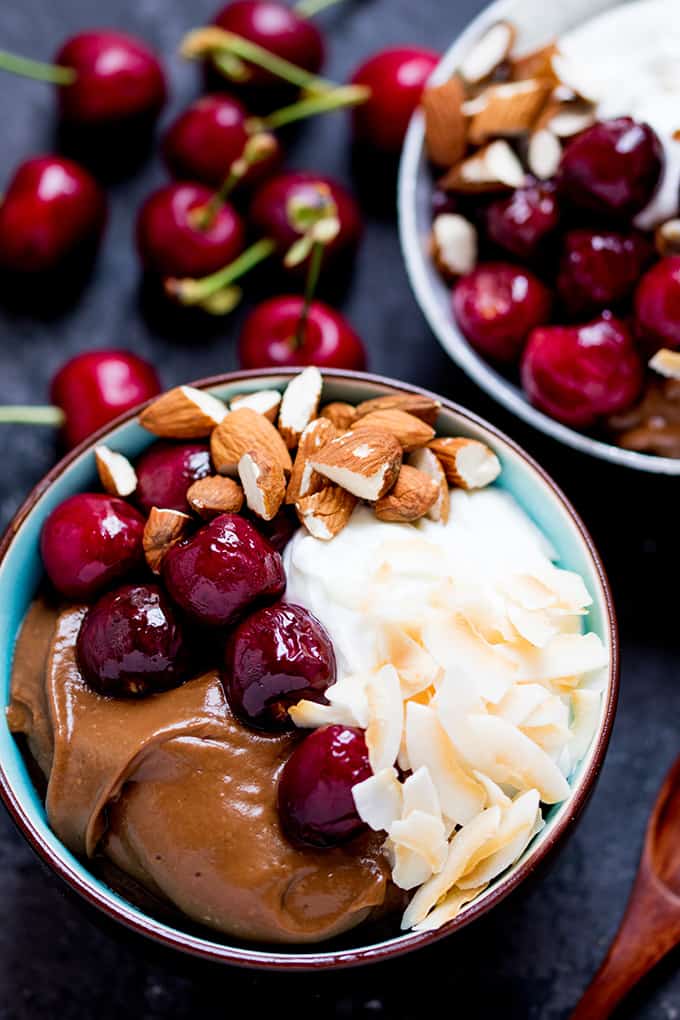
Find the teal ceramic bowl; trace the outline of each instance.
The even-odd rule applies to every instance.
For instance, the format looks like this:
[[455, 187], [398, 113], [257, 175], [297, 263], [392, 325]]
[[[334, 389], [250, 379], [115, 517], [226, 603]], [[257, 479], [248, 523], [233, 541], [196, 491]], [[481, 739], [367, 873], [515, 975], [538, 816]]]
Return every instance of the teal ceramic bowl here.
[[[87, 864], [70, 853], [50, 830], [41, 798], [34, 786], [20, 748], [8, 730], [4, 710], [0, 719], [0, 795], [21, 832], [39, 855], [75, 893], [107, 918], [166, 947], [213, 961], [277, 970], [298, 970], [341, 967], [388, 958], [421, 947], [451, 934], [490, 909], [530, 876], [571, 830], [595, 784], [609, 740], [618, 692], [618, 659], [615, 615], [606, 576], [587, 531], [569, 503], [545, 472], [511, 440], [482, 420], [440, 397], [442, 406], [438, 427], [440, 433], [470, 436], [485, 441], [498, 454], [503, 466], [500, 484], [514, 496], [558, 550], [560, 564], [581, 574], [594, 600], [586, 624], [599, 635], [612, 653], [598, 728], [588, 752], [570, 779], [570, 798], [549, 810], [546, 824], [522, 857], [456, 918], [435, 932], [401, 933], [397, 927], [359, 928], [341, 941], [311, 947], [273, 947], [234, 942], [192, 924], [180, 916], [146, 909], [120, 893], [117, 883], [96, 876]], [[0, 696], [3, 708], [7, 705], [14, 645], [21, 623], [43, 576], [38, 544], [42, 524], [52, 509], [65, 498], [96, 484], [92, 447], [103, 440], [114, 449], [135, 458], [153, 439], [137, 425], [134, 414], [127, 414], [70, 453], [34, 489], [9, 526], [0, 546]], [[393, 391], [422, 392], [414, 387], [365, 373], [325, 372], [324, 399], [355, 402]], [[225, 399], [236, 393], [264, 388], [283, 388], [293, 373], [263, 371], [235, 373], [194, 383]]]

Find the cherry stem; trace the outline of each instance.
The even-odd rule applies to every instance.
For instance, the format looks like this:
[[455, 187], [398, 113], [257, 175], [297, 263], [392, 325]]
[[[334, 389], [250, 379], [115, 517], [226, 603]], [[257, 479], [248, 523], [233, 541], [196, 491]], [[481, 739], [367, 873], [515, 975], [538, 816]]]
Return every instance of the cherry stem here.
[[310, 18], [314, 16], [327, 8], [336, 4], [339, 0], [300, 0], [293, 6], [293, 10], [301, 17], [306, 18]]
[[46, 426], [61, 427], [65, 421], [65, 415], [61, 408], [54, 406], [10, 405], [0, 407], [0, 424], [41, 425]]
[[314, 116], [339, 109], [359, 105], [367, 101], [371, 94], [370, 89], [364, 86], [356, 85], [349, 85], [335, 88], [313, 95], [271, 113], [260, 119], [254, 118], [252, 122], [253, 128], [274, 130], [288, 124]]
[[315, 241], [312, 248], [306, 280], [303, 305], [300, 314], [295, 334], [294, 343], [296, 350], [303, 346], [305, 333], [311, 304], [315, 293], [319, 278], [325, 246], [323, 242]]
[[59, 85], [70, 85], [74, 83], [77, 77], [75, 70], [64, 66], [45, 63], [16, 55], [0, 49], [0, 69], [18, 75], [40, 81], [48, 82]]
[[165, 291], [185, 305], [196, 305], [202, 303], [234, 282], [276, 251], [276, 243], [272, 240], [265, 238], [256, 242], [231, 263], [214, 273], [199, 279], [184, 278], [186, 279], [168, 278], [165, 282]]

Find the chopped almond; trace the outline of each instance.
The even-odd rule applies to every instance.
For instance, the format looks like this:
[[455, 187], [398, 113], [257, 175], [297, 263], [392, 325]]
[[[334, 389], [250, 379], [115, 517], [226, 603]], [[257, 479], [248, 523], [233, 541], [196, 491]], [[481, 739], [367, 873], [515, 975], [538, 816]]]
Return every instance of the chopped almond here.
[[518, 188], [525, 184], [525, 174], [520, 161], [506, 141], [501, 139], [483, 147], [455, 166], [438, 182], [440, 189], [468, 193], [479, 193]]
[[230, 409], [234, 410], [240, 407], [247, 407], [265, 416], [274, 424], [276, 420], [281, 402], [281, 393], [276, 390], [264, 390], [256, 392], [240, 394], [231, 399], [230, 405]]
[[553, 58], [558, 51], [558, 47], [554, 41], [542, 47], [532, 51], [522, 56], [513, 58], [510, 64], [510, 76], [513, 81], [517, 81], [532, 78], [539, 78], [549, 80], [553, 85], [557, 85], [559, 81], [552, 63]]
[[357, 431], [351, 431], [333, 440], [318, 451], [310, 459], [311, 467], [358, 498], [373, 501], [380, 499], [393, 486], [402, 464], [402, 448], [396, 438], [388, 432], [364, 428]]
[[412, 453], [408, 461], [409, 465], [428, 476], [437, 486], [438, 494], [437, 499], [427, 512], [427, 516], [431, 519], [446, 524], [449, 518], [450, 502], [449, 486], [443, 467], [435, 453], [431, 449], [423, 448]]
[[467, 438], [444, 437], [435, 439], [427, 445], [434, 451], [441, 463], [449, 483], [464, 489], [476, 489], [492, 483], [501, 471], [500, 463], [495, 453], [485, 444], [479, 441]]
[[313, 537], [326, 541], [331, 539], [343, 529], [349, 520], [357, 502], [357, 498], [345, 489], [335, 485], [331, 485], [318, 492], [302, 498], [296, 504], [296, 509], [301, 522]]
[[187, 533], [191, 523], [191, 518], [187, 514], [174, 510], [153, 507], [149, 515], [143, 533], [143, 547], [146, 560], [152, 572], [156, 574], [160, 573], [162, 560], [171, 547], [181, 540]]
[[680, 379], [680, 351], [663, 348], [656, 352], [649, 362], [649, 367], [660, 375], [670, 379]]
[[565, 101], [555, 98], [547, 104], [536, 123], [536, 130], [546, 129], [559, 138], [569, 138], [579, 133], [592, 125], [596, 119], [596, 109], [593, 104], [580, 99]]
[[243, 503], [243, 492], [240, 485], [232, 479], [218, 475], [203, 478], [193, 483], [188, 490], [186, 496], [189, 505], [194, 512], [204, 519], [210, 519], [223, 513], [237, 513], [241, 510]]
[[439, 487], [429, 476], [409, 465], [403, 465], [396, 482], [390, 492], [376, 502], [374, 509], [377, 518], [384, 521], [401, 522], [412, 522], [426, 515], [437, 502], [439, 495]]
[[496, 70], [508, 57], [512, 49], [516, 34], [516, 28], [508, 21], [499, 21], [488, 29], [480, 39], [475, 43], [461, 63], [460, 72], [465, 81], [471, 84], [475, 84], [491, 77]]
[[243, 454], [239, 461], [238, 468], [239, 475], [243, 488], [247, 505], [251, 511], [264, 520], [269, 521], [277, 514], [283, 502], [286, 490], [286, 482], [283, 470], [279, 463], [260, 449], [253, 449]]
[[473, 224], [459, 214], [445, 213], [436, 216], [433, 222], [430, 240], [430, 249], [434, 264], [444, 279], [450, 282], [471, 271], [475, 266], [477, 259], [477, 231]]
[[435, 432], [432, 427], [418, 418], [402, 410], [393, 408], [373, 411], [359, 419], [353, 427], [353, 431], [357, 432], [364, 429], [375, 430], [382, 430], [394, 436], [406, 452], [411, 451], [425, 445], [434, 438]]
[[294, 504], [301, 498], [314, 493], [329, 484], [327, 480], [312, 469], [309, 463], [310, 456], [328, 443], [338, 435], [338, 430], [328, 418], [317, 418], [309, 424], [301, 435], [286, 495], [286, 503]]
[[662, 257], [680, 254], [680, 219], [671, 219], [661, 224], [655, 231], [655, 241], [656, 249]]
[[553, 177], [558, 170], [562, 154], [562, 148], [559, 140], [554, 133], [546, 128], [541, 128], [533, 133], [529, 140], [527, 150], [527, 160], [529, 168], [534, 175], [541, 180], [548, 180]]
[[467, 143], [467, 120], [463, 111], [464, 89], [459, 77], [455, 76], [442, 84], [425, 88], [421, 102], [425, 120], [425, 142], [429, 159], [436, 166], [446, 168], [458, 162], [465, 154]]
[[137, 486], [137, 477], [134, 468], [128, 459], [122, 454], [113, 451], [104, 445], [100, 445], [95, 448], [95, 460], [100, 481], [105, 491], [109, 494], [123, 498], [130, 496], [135, 490]]
[[228, 412], [224, 404], [209, 393], [190, 386], [180, 386], [170, 390], [146, 407], [139, 416], [139, 423], [146, 429], [159, 437], [175, 439], [194, 439], [208, 436], [216, 426], [223, 421]]
[[331, 421], [338, 431], [344, 431], [350, 428], [357, 417], [357, 410], [353, 405], [343, 402], [331, 402], [321, 409], [320, 416]]
[[483, 93], [485, 104], [472, 119], [469, 129], [469, 138], [473, 145], [480, 145], [495, 137], [514, 137], [527, 133], [535, 122], [552, 90], [552, 84], [548, 81], [537, 79], [530, 79], [523, 81], [489, 86]]
[[280, 432], [288, 448], [293, 449], [297, 446], [301, 435], [308, 424], [316, 417], [323, 384], [321, 375], [317, 367], [309, 366], [291, 380], [286, 388], [281, 401], [278, 424]]
[[355, 418], [364, 417], [372, 412], [397, 409], [422, 420], [431, 426], [435, 426], [441, 407], [440, 401], [425, 394], [411, 393], [395, 393], [367, 400], [357, 405], [355, 411]]
[[292, 465], [290, 455], [280, 434], [273, 424], [264, 416], [247, 407], [242, 407], [229, 413], [220, 425], [216, 427], [212, 433], [210, 443], [212, 460], [215, 468], [220, 474], [233, 476], [237, 474], [239, 460], [244, 453], [256, 448], [262, 450], [279, 463], [284, 472], [290, 472]]

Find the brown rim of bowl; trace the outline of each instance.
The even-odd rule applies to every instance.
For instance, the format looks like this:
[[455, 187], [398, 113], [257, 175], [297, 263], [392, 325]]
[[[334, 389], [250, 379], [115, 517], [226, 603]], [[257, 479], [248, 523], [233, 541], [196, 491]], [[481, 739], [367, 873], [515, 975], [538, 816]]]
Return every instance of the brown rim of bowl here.
[[[564, 494], [541, 467], [511, 439], [481, 418], [450, 401], [422, 388], [370, 373], [325, 369], [323, 375], [341, 381], [363, 381], [395, 391], [404, 391], [429, 396], [441, 401], [442, 406], [487, 431], [505, 443], [535, 471], [562, 503], [578, 530], [592, 560], [602, 588], [612, 646], [609, 674], [609, 697], [603, 722], [590, 763], [566, 812], [534, 854], [498, 884], [484, 900], [469, 905], [462, 914], [435, 931], [405, 934], [398, 939], [367, 947], [315, 953], [292, 953], [223, 946], [177, 930], [169, 934], [166, 926], [150, 917], [141, 924], [130, 908], [109, 904], [46, 843], [25, 813], [12, 788], [0, 762], [0, 795], [18, 828], [39, 856], [87, 903], [134, 932], [169, 948], [206, 960], [263, 970], [300, 971], [315, 969], [338, 969], [396, 957], [434, 943], [475, 920], [504, 899], [554, 851], [583, 810], [600, 771], [611, 734], [619, 691], [619, 658], [617, 622], [608, 578], [588, 531]], [[133, 419], [144, 404], [123, 414], [99, 430], [68, 453], [37, 484], [14, 516], [0, 542], [0, 564], [4, 558], [15, 534], [40, 497], [74, 460], [118, 426]], [[192, 384], [198, 388], [208, 388], [261, 377], [283, 377], [295, 375], [301, 370], [272, 368], [228, 373], [199, 380]]]

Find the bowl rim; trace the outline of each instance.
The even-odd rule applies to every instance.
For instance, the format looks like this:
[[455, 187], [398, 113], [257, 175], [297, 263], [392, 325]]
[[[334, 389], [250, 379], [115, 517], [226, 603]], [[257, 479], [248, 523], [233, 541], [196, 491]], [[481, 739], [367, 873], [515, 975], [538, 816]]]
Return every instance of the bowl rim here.
[[[571, 503], [545, 470], [515, 442], [487, 421], [450, 400], [415, 385], [371, 373], [324, 368], [323, 375], [340, 382], [360, 381], [395, 391], [425, 395], [439, 400], [443, 407], [506, 444], [556, 496], [577, 529], [601, 587], [604, 619], [611, 643], [607, 702], [600, 728], [594, 740], [590, 761], [572, 798], [569, 810], [560, 817], [542, 844], [479, 903], [472, 902], [461, 915], [434, 931], [412, 932], [401, 938], [366, 947], [302, 953], [244, 948], [215, 943], [162, 923], [145, 914], [145, 923], [140, 922], [131, 908], [106, 901], [97, 889], [45, 842], [15, 793], [0, 759], [0, 796], [20, 832], [42, 860], [85, 902], [131, 931], [167, 948], [209, 961], [269, 971], [333, 970], [397, 957], [436, 942], [477, 919], [506, 897], [560, 845], [585, 807], [602, 766], [612, 730], [619, 691], [619, 637], [613, 598], [607, 575], [589, 532]], [[122, 425], [132, 421], [151, 398], [102, 427], [59, 460], [33, 488], [12, 519], [0, 541], [0, 564], [4, 558], [23, 522], [45, 492], [76, 459]], [[262, 378], [285, 380], [297, 375], [303, 369], [265, 369], [236, 371], [199, 379], [189, 385], [204, 389]]]
[[[416, 300], [432, 331], [448, 355], [478, 386], [513, 413], [535, 428], [569, 447], [626, 468], [664, 475], [680, 475], [680, 460], [628, 450], [589, 436], [559, 422], [530, 404], [521, 391], [474, 351], [462, 335], [452, 316], [443, 312], [431, 280], [431, 267], [419, 235], [416, 207], [417, 184], [422, 178], [422, 158], [424, 147], [424, 120], [421, 112], [417, 110], [411, 119], [403, 147], [399, 166], [397, 203], [400, 244], [408, 278]], [[470, 43], [494, 23], [511, 14], [516, 0], [494, 0], [467, 23], [444, 53], [430, 80], [434, 83], [444, 82], [456, 68]]]

